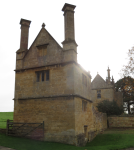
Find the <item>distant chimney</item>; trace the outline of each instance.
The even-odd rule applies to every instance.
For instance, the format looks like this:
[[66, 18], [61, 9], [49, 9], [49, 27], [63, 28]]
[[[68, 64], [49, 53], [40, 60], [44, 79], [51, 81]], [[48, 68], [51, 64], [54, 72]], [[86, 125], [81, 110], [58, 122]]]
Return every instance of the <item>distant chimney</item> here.
[[63, 42], [62, 41], [63, 47], [63, 49], [65, 53], [64, 57], [64, 61], [73, 61], [77, 62], [77, 46], [78, 46], [75, 41], [75, 37], [74, 22], [74, 10], [76, 6], [74, 5], [69, 4], [65, 3], [65, 4], [62, 9], [62, 10], [64, 13], [64, 30], [65, 38]]
[[109, 66], [107, 71], [108, 73], [108, 81], [109, 83], [111, 78], [110, 75], [110, 71]]
[[20, 50], [27, 50], [28, 46], [28, 40], [29, 28], [31, 21], [23, 19], [22, 18], [20, 22], [21, 26], [21, 35], [20, 46]]

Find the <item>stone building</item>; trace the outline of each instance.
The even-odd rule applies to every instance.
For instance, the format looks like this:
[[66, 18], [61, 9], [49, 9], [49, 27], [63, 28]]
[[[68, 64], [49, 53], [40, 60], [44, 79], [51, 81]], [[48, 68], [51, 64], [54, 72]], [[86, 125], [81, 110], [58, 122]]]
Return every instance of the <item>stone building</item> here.
[[94, 108], [93, 103], [91, 100], [91, 78], [90, 74], [83, 69], [77, 62], [77, 44], [75, 40], [74, 23], [74, 10], [76, 6], [68, 4], [65, 4], [62, 10], [64, 13], [65, 35], [65, 39], [62, 43], [63, 47], [61, 47], [46, 29], [44, 22], [40, 31], [32, 44], [28, 50], [28, 39], [29, 29], [31, 21], [23, 19], [22, 18], [20, 22], [21, 28], [21, 34], [20, 47], [16, 54], [15, 84], [14, 109], [14, 122], [40, 122], [44, 121], [44, 141], [53, 141], [66, 143], [71, 144], [78, 145], [77, 135], [84, 133], [86, 137], [86, 140], [91, 140], [95, 134], [102, 130], [107, 128], [107, 119], [106, 114], [96, 112]]
[[108, 100], [111, 101], [115, 100], [119, 106], [123, 105], [123, 97], [122, 92], [116, 92], [115, 89], [113, 75], [112, 77], [112, 81], [110, 75], [110, 70], [108, 66], [107, 74], [108, 72], [108, 77], [106, 78], [106, 82], [98, 73], [92, 82], [91, 85], [92, 92], [91, 93], [91, 100], [93, 101], [94, 105], [96, 105], [100, 102], [104, 100]]

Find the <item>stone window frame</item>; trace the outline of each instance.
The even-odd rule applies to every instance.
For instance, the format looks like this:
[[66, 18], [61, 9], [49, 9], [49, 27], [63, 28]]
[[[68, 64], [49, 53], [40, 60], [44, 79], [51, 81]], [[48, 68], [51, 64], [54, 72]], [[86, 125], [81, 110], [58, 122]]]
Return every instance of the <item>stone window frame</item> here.
[[97, 90], [97, 99], [101, 99], [101, 90]]
[[48, 70], [41, 70], [43, 71], [38, 71], [34, 72], [36, 73], [36, 82], [40, 82], [49, 81], [50, 79], [50, 71]]
[[85, 112], [87, 111], [87, 102], [83, 100], [82, 101], [82, 111]]

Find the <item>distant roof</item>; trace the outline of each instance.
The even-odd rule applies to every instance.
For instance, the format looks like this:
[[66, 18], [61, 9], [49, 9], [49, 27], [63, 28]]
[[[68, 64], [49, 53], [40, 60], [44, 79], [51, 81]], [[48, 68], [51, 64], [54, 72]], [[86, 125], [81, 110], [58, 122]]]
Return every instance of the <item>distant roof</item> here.
[[98, 73], [92, 82], [91, 85], [92, 90], [93, 89], [99, 89], [108, 88], [112, 88], [113, 86], [109, 84], [107, 84], [105, 80], [104, 80]]

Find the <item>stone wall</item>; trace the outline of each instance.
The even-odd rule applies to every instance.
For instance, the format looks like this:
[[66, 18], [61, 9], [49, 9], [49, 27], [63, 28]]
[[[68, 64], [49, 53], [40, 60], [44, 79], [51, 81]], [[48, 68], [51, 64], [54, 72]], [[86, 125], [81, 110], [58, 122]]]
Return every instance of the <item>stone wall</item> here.
[[106, 130], [104, 129], [107, 129], [107, 114], [105, 113], [98, 112], [96, 108], [92, 105], [93, 120], [94, 132], [95, 130], [98, 134], [100, 131]]
[[[60, 66], [56, 66], [44, 67], [36, 69], [37, 68], [33, 69], [26, 70], [22, 72], [18, 72], [16, 73], [15, 82], [15, 97], [16, 99], [20, 98], [35, 97], [39, 97], [51, 95], [50, 96], [56, 95], [71, 94], [75, 93], [74, 92], [74, 84], [73, 80], [74, 74], [73, 68], [73, 64], [67, 64], [69, 65]], [[41, 71], [44, 70], [49, 70], [49, 81], [43, 81], [37, 82], [37, 77], [36, 73], [37, 71]]]
[[[91, 79], [89, 75], [85, 70], [80, 67], [75, 65], [74, 68], [74, 90], [75, 94], [81, 95], [82, 96], [86, 98], [91, 100]], [[83, 75], [85, 76], [87, 80], [87, 84], [86, 85], [84, 84], [82, 79], [82, 75]]]
[[[103, 130], [105, 130], [107, 127], [107, 115], [103, 113], [97, 112], [97, 109], [96, 111], [93, 105], [94, 104], [90, 102], [80, 98], [75, 98], [75, 135], [77, 135], [83, 133], [86, 134], [86, 138], [87, 141], [91, 141], [95, 136]], [[85, 112], [82, 108], [82, 101], [88, 102], [87, 103], [87, 108]], [[86, 127], [87, 129], [86, 133], [85, 133], [84, 128]]]
[[134, 114], [133, 116], [131, 115], [122, 115], [118, 116], [112, 116], [108, 117], [108, 123], [110, 128], [113, 127], [134, 127]]
[[74, 98], [72, 97], [56, 97], [54, 98], [32, 99], [22, 100], [15, 100], [14, 115], [13, 121], [16, 122], [23, 122], [34, 123], [32, 122], [38, 123], [42, 123], [44, 120], [44, 140], [47, 141], [64, 142], [62, 143], [74, 144], [75, 142], [75, 125], [74, 104]]
[[97, 98], [97, 89], [95, 90], [96, 89], [92, 90], [91, 91], [91, 98], [92, 96], [91, 100], [94, 102], [94, 106], [95, 106], [100, 102], [104, 100], [106, 100], [113, 101], [114, 97], [114, 91], [111, 87], [111, 89], [100, 89], [101, 91], [101, 98]]
[[[77, 145], [77, 140], [76, 136], [79, 134], [84, 133], [85, 135], [84, 127], [87, 126], [86, 141], [88, 140], [90, 141], [99, 133], [107, 128], [107, 119], [106, 114], [100, 113], [95, 110], [93, 105], [90, 100], [89, 102], [88, 100], [73, 96], [70, 96], [66, 97], [55, 97], [49, 98], [35, 99], [15, 100], [14, 113], [14, 122], [31, 122], [40, 123], [44, 121], [44, 140], [47, 141], [52, 141], [66, 143], [70, 144]], [[86, 109], [86, 111], [83, 111], [82, 105], [83, 107], [82, 101], [87, 102]]]
[[[59, 95], [70, 94], [74, 94], [74, 93], [82, 96], [86, 98], [91, 99], [91, 91], [90, 93], [91, 87], [91, 80], [87, 73], [74, 63], [69, 63], [71, 64], [55, 65], [46, 67], [30, 69], [24, 70], [25, 71], [16, 72], [15, 81], [15, 98], [17, 99], [19, 98], [36, 97]], [[41, 71], [43, 70], [49, 70], [49, 81], [37, 82], [37, 77], [36, 73], [37, 71]], [[82, 74], [84, 74], [87, 78], [87, 86], [83, 85], [82, 80]]]
[[[92, 107], [92, 103], [83, 99], [79, 98], [75, 98], [75, 134], [77, 135], [81, 133], [84, 133], [84, 125], [88, 126], [87, 127], [87, 132], [89, 132], [93, 127], [93, 123], [92, 125], [93, 119], [93, 117], [91, 107]], [[82, 101], [87, 102], [86, 110], [84, 111], [82, 108]]]

